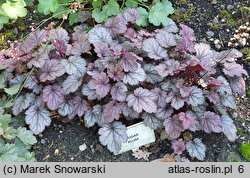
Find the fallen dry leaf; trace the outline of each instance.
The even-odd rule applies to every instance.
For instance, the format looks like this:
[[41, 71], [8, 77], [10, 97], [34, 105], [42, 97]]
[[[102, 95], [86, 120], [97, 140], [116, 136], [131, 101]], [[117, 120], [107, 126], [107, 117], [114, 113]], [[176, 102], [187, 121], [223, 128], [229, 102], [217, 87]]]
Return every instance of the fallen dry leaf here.
[[144, 151], [139, 149], [135, 151], [134, 150], [132, 155], [137, 159], [143, 159], [148, 161], [148, 159], [150, 155], [151, 154], [153, 153], [146, 151]]
[[175, 155], [173, 152], [171, 155], [167, 154], [162, 158], [157, 159], [150, 162], [176, 162], [175, 158], [174, 160]]
[[183, 137], [185, 141], [188, 141], [193, 139], [193, 136], [191, 132], [188, 131], [183, 133]]

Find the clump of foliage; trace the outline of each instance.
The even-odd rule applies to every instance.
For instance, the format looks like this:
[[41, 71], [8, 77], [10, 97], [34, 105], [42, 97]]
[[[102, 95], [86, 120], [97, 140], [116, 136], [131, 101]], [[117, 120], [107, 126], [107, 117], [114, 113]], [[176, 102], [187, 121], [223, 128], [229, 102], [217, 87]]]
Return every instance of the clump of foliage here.
[[14, 117], [9, 113], [10, 109], [9, 109], [13, 104], [13, 96], [19, 91], [19, 86], [11, 87], [6, 89], [6, 84], [8, 77], [12, 76], [12, 70], [6, 69], [3, 71], [4, 67], [0, 65], [0, 91], [1, 95], [0, 102], [0, 162], [15, 162], [19, 161], [20, 162], [35, 161], [34, 153], [29, 152], [29, 148], [36, 143], [36, 139], [33, 135], [33, 133], [25, 128], [23, 120], [19, 117]]
[[199, 138], [188, 138], [180, 139], [183, 133], [201, 131], [208, 133], [223, 133], [231, 141], [236, 140], [236, 128], [227, 110], [237, 108], [232, 93], [245, 94], [245, 82], [242, 75], [247, 73], [242, 66], [236, 63], [236, 59], [243, 55], [235, 49], [218, 52], [212, 50], [208, 44], [196, 43], [194, 31], [185, 25], [181, 24], [179, 29], [173, 21], [164, 27], [151, 32], [144, 29], [136, 29], [136, 23], [140, 18], [140, 14], [136, 9], [128, 8], [116, 16], [106, 20], [104, 24], [98, 24], [89, 31], [84, 30], [88, 28], [86, 24], [75, 27], [74, 32], [69, 35], [67, 31], [60, 27], [33, 31], [23, 42], [15, 43], [7, 50], [1, 51], [0, 58], [3, 65], [14, 70], [14, 76], [9, 78], [8, 86], [13, 87], [20, 85], [24, 90], [17, 96], [12, 109], [14, 116], [25, 112], [25, 120], [34, 134], [40, 134], [51, 122], [51, 115], [56, 112], [70, 120], [79, 117], [83, 117], [88, 127], [98, 124], [101, 128], [99, 130], [100, 142], [111, 151], [115, 153], [119, 152], [122, 143], [127, 141], [126, 127], [123, 119], [131, 120], [142, 119], [145, 125], [154, 130], [164, 128], [172, 142], [172, 147], [176, 154], [181, 155], [187, 151], [191, 157], [203, 160], [205, 156], [206, 147]]
[[245, 143], [241, 145], [238, 150], [239, 150], [241, 154], [242, 154], [246, 161], [250, 162], [250, 144], [249, 143]]
[[[105, 21], [110, 17], [118, 14], [125, 8], [136, 8], [140, 16], [136, 23], [140, 26], [147, 26], [149, 22], [156, 26], [160, 26], [161, 24], [166, 25], [171, 21], [168, 16], [174, 12], [171, 2], [167, 0], [155, 0], [151, 3], [147, 3], [147, 0], [96, 0], [92, 1], [84, 0], [38, 0], [37, 11], [45, 15], [50, 15], [55, 18], [64, 19], [62, 20], [68, 19], [70, 26], [78, 22], [83, 22], [87, 19], [92, 16], [96, 22], [101, 23]], [[3, 26], [3, 25], [9, 22], [9, 19], [16, 19], [19, 17], [23, 17], [27, 15], [27, 11], [26, 6], [31, 6], [34, 4], [34, 0], [5, 0], [0, 2], [0, 30]], [[48, 20], [46, 18], [43, 22]]]

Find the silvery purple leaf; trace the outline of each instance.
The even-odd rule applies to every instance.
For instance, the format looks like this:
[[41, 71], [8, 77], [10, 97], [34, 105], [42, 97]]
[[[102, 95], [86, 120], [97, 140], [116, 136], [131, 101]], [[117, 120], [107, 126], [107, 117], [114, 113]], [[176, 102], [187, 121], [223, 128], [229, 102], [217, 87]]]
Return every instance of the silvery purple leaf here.
[[199, 43], [201, 44], [195, 44], [195, 48], [194, 46], [196, 54], [195, 57], [198, 61], [207, 60], [211, 60], [212, 56], [212, 54], [213, 54], [211, 49], [209, 45], [204, 43]]
[[206, 96], [209, 100], [211, 102], [215, 104], [218, 104], [220, 101], [220, 97], [218, 93], [214, 91], [208, 91], [208, 94], [207, 92]]
[[51, 60], [47, 60], [41, 69], [40, 68], [39, 75], [40, 75], [39, 78], [42, 82], [44, 82], [48, 80], [54, 80], [58, 77], [62, 76], [65, 72], [65, 68], [63, 66], [60, 62], [61, 61], [55, 60], [57, 59], [53, 59]]
[[243, 77], [234, 77], [229, 79], [230, 87], [232, 88], [233, 92], [238, 93], [240, 95], [245, 95], [246, 90], [245, 79], [244, 81]]
[[82, 82], [82, 76], [75, 75], [72, 75], [68, 76], [66, 80], [63, 81], [62, 85], [63, 89], [65, 92], [65, 94], [73, 93], [74, 92], [81, 86]]
[[137, 70], [140, 66], [140, 64], [136, 61], [139, 60], [143, 60], [142, 58], [131, 52], [125, 52], [121, 60], [121, 64], [123, 65], [123, 68], [125, 72], [132, 71], [133, 71]]
[[166, 27], [168, 32], [175, 33], [179, 32], [178, 31], [178, 28], [174, 21], [171, 19], [170, 18], [169, 23]]
[[222, 63], [231, 62], [235, 62], [237, 58], [240, 58], [244, 55], [241, 52], [236, 49], [230, 49], [228, 50], [223, 51], [219, 52], [215, 52], [214, 50], [213, 55], [213, 59], [217, 61], [218, 62]]
[[122, 34], [126, 32], [127, 28], [126, 23], [123, 22], [125, 21], [123, 21], [118, 17], [114, 17], [107, 19], [104, 25], [112, 35], [113, 37], [119, 34]]
[[237, 130], [235, 125], [234, 124], [232, 119], [227, 115], [222, 115], [221, 118], [222, 132], [225, 134], [229, 141], [233, 142], [234, 140], [235, 142]]
[[154, 99], [157, 105], [157, 106], [162, 107], [164, 107], [166, 104], [166, 99], [167, 93], [159, 88], [155, 88], [151, 90], [150, 90], [153, 94], [154, 95]]
[[127, 73], [123, 78], [123, 82], [126, 84], [135, 85], [139, 84], [139, 82], [142, 82], [146, 80], [146, 75], [143, 69], [142, 68], [138, 68], [136, 71], [132, 71]]
[[231, 77], [237, 76], [240, 77], [242, 76], [242, 74], [248, 75], [246, 70], [243, 69], [243, 66], [234, 62], [230, 63], [224, 63], [224, 68], [223, 70], [224, 74], [225, 74]]
[[120, 14], [119, 13], [117, 17], [124, 21], [125, 23], [132, 22], [130, 23], [135, 23], [137, 19], [138, 21], [140, 17], [140, 15], [137, 11], [136, 9], [132, 8], [128, 8], [126, 9], [121, 13]]
[[236, 105], [235, 100], [233, 96], [234, 95], [222, 95], [221, 98], [221, 102], [223, 105], [232, 109], [236, 109]]
[[143, 68], [146, 74], [146, 81], [153, 84], [160, 82], [163, 80], [163, 77], [159, 75], [157, 71], [155, 70], [155, 66], [151, 64], [147, 64], [143, 65]]
[[105, 28], [103, 27], [98, 26], [93, 28], [89, 31], [89, 42], [93, 44], [100, 43], [106, 43], [108, 44], [112, 42], [112, 36], [110, 32]]
[[98, 97], [96, 93], [96, 90], [94, 89], [90, 89], [87, 84], [84, 84], [82, 87], [82, 94], [85, 96], [87, 96], [88, 100], [93, 100], [98, 99]]
[[133, 108], [129, 107], [128, 107], [127, 103], [124, 102], [119, 104], [121, 104], [122, 112], [122, 114], [127, 118], [125, 119], [129, 119], [129, 117], [133, 118], [136, 119], [134, 118], [139, 118], [139, 113], [133, 110]]
[[55, 29], [50, 30], [49, 37], [49, 41], [50, 39], [53, 43], [54, 40], [60, 40], [66, 42], [64, 43], [68, 43], [69, 39], [70, 39], [67, 31], [64, 29], [60, 27]]
[[73, 45], [71, 51], [72, 54], [76, 56], [80, 56], [82, 54], [87, 52], [91, 50], [90, 41], [89, 43], [88, 38], [85, 39], [87, 40], [76, 41], [71, 45]]
[[14, 115], [18, 115], [20, 113], [24, 110], [28, 108], [33, 100], [34, 100], [35, 96], [33, 93], [28, 93], [24, 95], [20, 95], [14, 102], [14, 106], [13, 104], [12, 110]]
[[206, 133], [217, 132], [215, 133], [220, 133], [222, 131], [221, 122], [220, 116], [215, 114], [215, 113], [208, 111], [206, 112], [205, 112], [203, 117], [201, 118], [200, 123], [201, 129], [205, 131]]
[[70, 114], [68, 116], [69, 119], [73, 119], [77, 114], [80, 118], [81, 117], [84, 115], [85, 111], [87, 111], [87, 102], [79, 96], [75, 96], [73, 99], [73, 112]]
[[27, 64], [28, 67], [31, 68], [33, 67], [31, 66], [34, 66], [38, 68], [40, 68], [45, 64], [46, 60], [50, 59], [49, 58], [49, 54], [48, 56], [51, 47], [50, 47], [43, 45], [38, 49], [38, 51], [33, 53], [32, 55], [33, 57]]
[[72, 112], [73, 114], [73, 105], [72, 101], [68, 100], [70, 101], [64, 101], [59, 107], [58, 112], [60, 115], [65, 117], [66, 116], [71, 114]]
[[163, 119], [165, 119], [171, 116], [174, 111], [172, 107], [167, 108], [163, 107], [159, 107], [161, 108], [158, 108], [156, 113], [156, 117]]
[[188, 141], [190, 142], [186, 143], [186, 149], [191, 157], [195, 157], [199, 160], [201, 161], [204, 160], [205, 157], [206, 147], [199, 138], [196, 138], [192, 141]]
[[168, 48], [172, 46], [175, 46], [176, 44], [176, 39], [175, 35], [164, 30], [159, 30], [159, 31], [156, 35], [156, 41], [163, 47]]
[[26, 76], [28, 77], [24, 85], [25, 88], [32, 89], [33, 92], [37, 94], [39, 94], [41, 91], [42, 90], [42, 86], [37, 84], [39, 83], [38, 82], [34, 75], [29, 75], [31, 76]]
[[109, 64], [108, 67], [107, 72], [109, 77], [114, 80], [117, 81], [123, 80], [121, 79], [123, 78], [125, 74], [123, 70], [123, 65], [120, 63], [116, 63], [118, 64]]
[[156, 117], [154, 114], [151, 114], [144, 112], [142, 116], [143, 120], [143, 122], [145, 125], [146, 126], [152, 129], [152, 130], [156, 130], [156, 129], [164, 127], [163, 126], [163, 121], [165, 121], [161, 119]]
[[43, 42], [46, 40], [48, 32], [49, 31], [45, 30], [36, 29], [35, 31], [31, 32], [28, 36], [22, 43], [23, 47], [24, 45], [25, 47], [28, 51], [30, 51], [34, 48], [38, 46]]
[[184, 102], [187, 101], [179, 95], [180, 94], [173, 92], [171, 92], [167, 95], [166, 100], [167, 103], [171, 102], [171, 106], [177, 110], [178, 110], [184, 106]]
[[160, 76], [165, 77], [169, 76], [169, 75], [173, 76], [175, 73], [176, 70], [177, 72], [180, 65], [180, 62], [172, 59], [168, 59], [170, 60], [165, 61], [162, 63], [161, 63], [154, 67], [156, 71], [157, 71]]
[[128, 90], [125, 84], [121, 82], [117, 82], [111, 89], [112, 100], [113, 99], [118, 101], [122, 101], [121, 102], [126, 100], [126, 93]]
[[179, 137], [181, 133], [181, 132], [185, 130], [182, 124], [181, 120], [180, 120], [178, 115], [174, 115], [174, 116], [166, 118], [163, 124], [164, 124], [166, 133], [172, 138], [170, 139], [175, 139]]
[[121, 148], [122, 143], [126, 142], [128, 137], [126, 132], [127, 130], [126, 126], [124, 125], [120, 122], [114, 122], [111, 124], [105, 124], [99, 129], [98, 134], [100, 135], [99, 139], [102, 145], [107, 146], [108, 149], [115, 154], [118, 153]]
[[115, 120], [119, 120], [120, 116], [120, 115], [122, 112], [122, 107], [121, 107], [122, 105], [116, 101], [113, 100], [108, 103], [104, 105], [104, 110], [103, 110], [105, 121], [109, 123], [114, 121]]
[[106, 96], [108, 93], [110, 89], [109, 80], [108, 75], [107, 77], [106, 73], [102, 72], [100, 73], [96, 72], [96, 73], [92, 75], [92, 79], [88, 82], [88, 86], [90, 89], [94, 89], [96, 90], [96, 94], [102, 98]]
[[9, 81], [9, 85], [12, 87], [16, 85], [22, 84], [25, 80], [25, 76], [23, 75], [19, 75]]
[[187, 103], [193, 106], [195, 106], [203, 104], [205, 102], [205, 98], [203, 94], [204, 94], [202, 90], [199, 88], [195, 86], [193, 86], [189, 88], [190, 90], [189, 95], [187, 97]]
[[84, 119], [86, 122], [88, 127], [90, 127], [94, 126], [95, 123], [98, 123], [99, 126], [102, 126], [103, 125], [105, 121], [104, 120], [103, 110], [101, 105], [95, 105], [92, 110], [88, 110], [85, 112]]
[[171, 147], [174, 151], [175, 154], [180, 155], [184, 152], [182, 151], [185, 151], [186, 147], [185, 149], [185, 144], [182, 140], [178, 139], [180, 140], [173, 140], [172, 143]]
[[143, 45], [142, 49], [146, 51], [147, 52], [149, 57], [153, 59], [158, 60], [168, 58], [168, 56], [165, 49], [162, 48], [157, 41], [153, 38], [148, 38], [150, 39], [147, 39], [143, 41]]
[[70, 75], [76, 75], [78, 74], [83, 76], [86, 72], [86, 63], [85, 59], [84, 59], [80, 57], [75, 56], [71, 56], [67, 59], [63, 59], [62, 58], [61, 63], [65, 68], [66, 72]]
[[193, 115], [191, 111], [187, 111], [186, 113], [182, 112], [179, 113], [179, 118], [182, 122], [184, 129], [188, 129], [194, 125], [195, 123], [195, 119], [196, 121], [194, 114]]
[[51, 110], [55, 110], [59, 108], [59, 106], [63, 103], [64, 99], [64, 91], [62, 87], [58, 85], [50, 85], [46, 86], [43, 90], [43, 94], [42, 95], [44, 102], [48, 103], [47, 104], [47, 107]]
[[136, 89], [133, 94], [128, 95], [127, 99], [125, 100], [128, 102], [128, 106], [130, 107], [134, 107], [132, 108], [139, 113], [141, 113], [143, 110], [149, 113], [152, 113], [157, 111], [157, 106], [154, 100], [154, 94], [148, 90], [140, 87]]
[[50, 114], [49, 111], [42, 107], [37, 105], [34, 105], [30, 107], [25, 113], [26, 116], [25, 117], [26, 124], [28, 124], [31, 131], [36, 135], [37, 135], [42, 132], [45, 128], [45, 126], [49, 126], [51, 122]]
[[180, 50], [189, 52], [191, 53], [195, 51], [194, 47], [194, 43], [193, 43], [195, 40], [194, 32], [193, 29], [192, 29], [185, 25], [181, 24], [180, 25], [181, 29], [180, 31], [182, 39], [181, 38], [181, 43], [179, 45]]
[[113, 55], [110, 49], [109, 48], [108, 44], [104, 43], [95, 43], [94, 46], [95, 47], [94, 50], [97, 54], [98, 57], [102, 59], [106, 58], [107, 57], [111, 57]]

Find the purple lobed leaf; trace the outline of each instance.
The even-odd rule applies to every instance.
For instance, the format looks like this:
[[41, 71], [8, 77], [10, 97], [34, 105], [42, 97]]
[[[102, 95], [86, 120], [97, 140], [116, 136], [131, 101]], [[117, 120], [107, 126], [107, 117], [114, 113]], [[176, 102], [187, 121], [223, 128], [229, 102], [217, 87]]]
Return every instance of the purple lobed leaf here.
[[43, 94], [42, 95], [44, 102], [48, 103], [47, 104], [47, 107], [51, 110], [55, 110], [59, 108], [59, 107], [64, 101], [64, 91], [62, 87], [58, 85], [50, 85], [46, 86], [43, 90]]

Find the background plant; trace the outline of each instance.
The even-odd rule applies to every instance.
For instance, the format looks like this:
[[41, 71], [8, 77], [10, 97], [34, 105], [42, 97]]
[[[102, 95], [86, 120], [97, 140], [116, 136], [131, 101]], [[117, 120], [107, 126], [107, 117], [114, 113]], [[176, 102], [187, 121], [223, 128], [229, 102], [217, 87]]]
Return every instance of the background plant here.
[[92, 1], [86, 0], [38, 0], [38, 3], [31, 0], [4, 0], [0, 2], [0, 29], [7, 23], [12, 19], [16, 20], [18, 17], [22, 17], [26, 16], [28, 11], [26, 8], [28, 6], [32, 6], [37, 5], [37, 11], [45, 15], [49, 15], [50, 17], [42, 21], [42, 24], [52, 18], [67, 19], [69, 20], [69, 24], [72, 25], [78, 22], [84, 22], [88, 17], [92, 16], [96, 22], [101, 23], [105, 21], [109, 17], [116, 15], [121, 12], [123, 8], [127, 7], [136, 8], [140, 15], [140, 19], [137, 20], [137, 25], [142, 26], [147, 26], [149, 22], [156, 26], [162, 25], [167, 25], [170, 21], [168, 15], [174, 12], [171, 2], [167, 0], [155, 0], [151, 3], [147, 3], [147, 0], [96, 0]]
[[33, 133], [25, 128], [25, 124], [21, 116], [12, 117], [11, 113], [11, 109], [10, 109], [13, 104], [13, 95], [17, 94], [19, 90], [19, 86], [12, 87], [10, 88], [6, 88], [7, 81], [9, 76], [12, 75], [11, 70], [6, 69], [2, 66], [0, 66], [0, 91], [1, 95], [0, 104], [0, 162], [15, 162], [20, 161], [24, 162], [31, 161], [35, 161], [35, 157], [34, 153], [30, 152], [29, 151], [32, 145], [33, 145], [37, 142], [35, 136], [34, 138]]
[[242, 66], [236, 63], [236, 59], [243, 55], [235, 49], [218, 52], [211, 49], [209, 45], [203, 43], [199, 44], [195, 43], [195, 37], [192, 29], [182, 24], [179, 29], [171, 19], [168, 25], [154, 31], [148, 31], [144, 29], [137, 29], [136, 23], [140, 18], [140, 14], [136, 9], [128, 8], [116, 16], [106, 20], [104, 24], [99, 24], [89, 31], [87, 24], [75, 27], [73, 33], [69, 35], [67, 31], [60, 27], [56, 28], [51, 27], [46, 29], [33, 31], [22, 43], [12, 43], [9, 49], [1, 51], [1, 62], [4, 66], [14, 70], [14, 76], [9, 78], [8, 83], [9, 87], [22, 86], [23, 90], [15, 96], [15, 102], [12, 109], [14, 115], [18, 115], [25, 110], [25, 120], [35, 135], [41, 133], [51, 122], [51, 118], [56, 113], [71, 120], [77, 116], [83, 117], [88, 127], [98, 124], [101, 128], [99, 130], [100, 142], [107, 146], [109, 150], [115, 153], [119, 151], [121, 144], [127, 140], [125, 118], [130, 122], [136, 122], [142, 119], [145, 125], [154, 130], [164, 128], [172, 142], [172, 148], [177, 155], [184, 155], [186, 150], [190, 156], [203, 161], [205, 155], [206, 147], [199, 138], [192, 138], [192, 134], [187, 137], [187, 133], [202, 131], [209, 133], [214, 132], [218, 133], [223, 132], [230, 141], [234, 141], [236, 137], [236, 128], [227, 110], [237, 108], [232, 93], [245, 94], [245, 82], [242, 77], [243, 74], [248, 75]]

